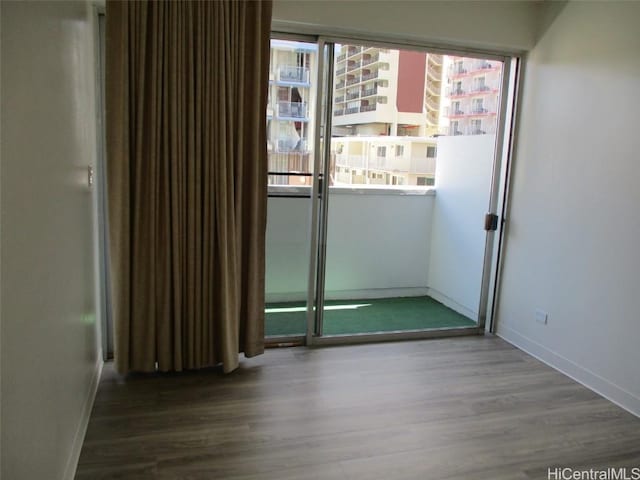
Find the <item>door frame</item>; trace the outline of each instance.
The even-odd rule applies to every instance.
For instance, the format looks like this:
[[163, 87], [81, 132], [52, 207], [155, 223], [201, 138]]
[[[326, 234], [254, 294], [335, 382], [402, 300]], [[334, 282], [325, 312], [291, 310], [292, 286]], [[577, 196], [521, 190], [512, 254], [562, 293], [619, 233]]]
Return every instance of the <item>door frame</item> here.
[[[410, 43], [401, 43], [368, 39], [361, 36], [344, 36], [316, 35], [315, 40], [318, 46], [316, 109], [316, 125], [314, 139], [314, 177], [311, 196], [310, 244], [307, 299], [307, 327], [304, 343], [308, 345], [330, 345], [406, 339], [417, 339], [464, 335], [484, 334], [485, 330], [492, 331], [497, 290], [501, 241], [495, 242], [495, 236], [502, 234], [504, 221], [502, 217], [504, 193], [507, 189], [508, 176], [502, 173], [508, 171], [511, 159], [511, 148], [502, 148], [512, 140], [516, 95], [520, 79], [519, 72], [520, 57], [511, 54]], [[333, 104], [333, 73], [335, 66], [335, 43], [351, 43], [384, 48], [395, 48], [500, 61], [503, 66], [499, 113], [497, 122], [496, 141], [487, 213], [498, 215], [500, 228], [496, 231], [487, 231], [486, 235], [477, 326], [465, 328], [445, 328], [435, 329], [323, 336], [323, 316], [325, 299], [329, 182], [322, 179], [329, 179], [332, 116]], [[272, 32], [272, 36], [280, 39], [283, 32]], [[305, 35], [305, 41], [309, 41], [314, 37]], [[515, 66], [515, 76], [511, 73]]]

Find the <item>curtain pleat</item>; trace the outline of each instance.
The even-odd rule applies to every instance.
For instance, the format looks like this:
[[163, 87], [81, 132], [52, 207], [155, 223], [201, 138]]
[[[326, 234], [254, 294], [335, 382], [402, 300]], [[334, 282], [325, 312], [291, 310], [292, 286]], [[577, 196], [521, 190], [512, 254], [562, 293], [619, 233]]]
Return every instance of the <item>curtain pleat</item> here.
[[267, 189], [266, 117], [271, 1], [107, 1], [107, 169], [116, 366], [120, 372], [193, 369], [222, 364], [226, 372], [236, 369], [240, 351], [249, 357], [264, 352], [264, 261]]

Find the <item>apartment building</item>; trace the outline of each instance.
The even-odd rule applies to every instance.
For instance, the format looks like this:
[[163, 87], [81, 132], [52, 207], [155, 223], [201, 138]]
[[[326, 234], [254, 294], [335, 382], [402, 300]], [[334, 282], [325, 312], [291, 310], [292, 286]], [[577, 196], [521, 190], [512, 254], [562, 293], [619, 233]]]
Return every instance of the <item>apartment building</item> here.
[[391, 136], [352, 136], [346, 137], [334, 138], [332, 145], [335, 150], [335, 176], [333, 180], [335, 185], [344, 184], [348, 185], [359, 184], [405, 186], [433, 186], [435, 182], [436, 155], [437, 151], [436, 139], [427, 137]]
[[454, 56], [446, 58], [447, 85], [444, 97], [443, 112], [449, 127], [445, 130], [448, 135], [468, 135], [491, 134], [496, 133], [502, 66], [501, 62]]
[[[315, 45], [302, 42], [271, 40], [269, 91], [267, 111], [267, 144], [269, 160], [269, 171], [281, 173], [301, 173], [310, 171], [310, 123], [315, 102], [315, 93], [312, 89], [312, 74], [315, 70], [315, 64], [317, 56]], [[285, 184], [301, 185], [309, 184], [309, 178], [295, 175], [270, 175], [270, 184]]]
[[[332, 148], [335, 153], [335, 183], [342, 184], [434, 185], [436, 140], [428, 137], [438, 132], [440, 103], [442, 88], [442, 55], [419, 52], [354, 45], [341, 45], [337, 53], [334, 86], [333, 132]], [[427, 158], [427, 151], [434, 156]]]

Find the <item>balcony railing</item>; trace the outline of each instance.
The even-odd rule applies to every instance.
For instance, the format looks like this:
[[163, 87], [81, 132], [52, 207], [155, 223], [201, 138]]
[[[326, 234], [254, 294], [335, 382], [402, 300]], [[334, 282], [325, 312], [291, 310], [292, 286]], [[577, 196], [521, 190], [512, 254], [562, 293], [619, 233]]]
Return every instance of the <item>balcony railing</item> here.
[[340, 116], [344, 115], [344, 109], [336, 109], [338, 110], [334, 110], [334, 116]]
[[341, 75], [345, 73], [347, 68], [343, 67], [336, 70], [336, 75]]
[[366, 74], [364, 74], [362, 76], [362, 81], [364, 81], [377, 78], [378, 76], [378, 72], [377, 70]]
[[351, 100], [359, 98], [360, 96], [359, 92], [352, 92], [354, 93], [349, 93], [346, 95], [346, 99], [349, 100]]
[[442, 55], [434, 54], [428, 54], [428, 62], [432, 63], [433, 65], [440, 66], [442, 65]]
[[361, 97], [365, 97], [375, 95], [378, 93], [377, 86], [376, 87], [369, 89], [363, 90], [361, 93]]
[[375, 111], [377, 107], [377, 104], [373, 103], [375, 104], [363, 105], [361, 106], [359, 110], [360, 112], [364, 112]]
[[345, 109], [345, 114], [352, 114], [357, 113], [361, 110], [360, 109], [359, 107], [352, 107]]
[[304, 67], [290, 66], [281, 66], [279, 72], [279, 80], [283, 82], [292, 82], [309, 83], [309, 69]]
[[463, 75], [467, 73], [469, 71], [461, 66], [456, 65], [452, 65], [449, 69], [449, 74], [450, 76]]
[[488, 113], [488, 109], [480, 107], [474, 107], [473, 109], [472, 107], [471, 113], [474, 114], [478, 115]]
[[440, 104], [439, 106], [439, 102], [435, 101], [433, 98], [429, 97], [427, 97], [425, 102], [430, 109], [439, 110]]
[[361, 155], [352, 155], [340, 154], [336, 156], [336, 165], [353, 168], [361, 169], [365, 167], [365, 158]]
[[342, 95], [340, 96], [339, 96], [335, 98], [335, 102], [338, 103], [344, 102], [345, 98], [345, 97], [346, 96]]
[[377, 54], [373, 55], [371, 55], [371, 56], [367, 58], [363, 58], [362, 62], [362, 66], [368, 65], [375, 62], [379, 61], [379, 55]]
[[457, 89], [452, 89], [449, 94], [452, 97], [465, 95], [466, 93], [466, 91], [460, 88], [455, 88]]
[[360, 77], [354, 77], [356, 78], [348, 79], [346, 82], [346, 84], [347, 86], [355, 84], [361, 82]]
[[341, 62], [345, 60], [346, 58], [346, 54], [344, 53], [337, 56], [337, 62]]
[[493, 90], [489, 85], [476, 85], [471, 89], [471, 93], [484, 93]]
[[350, 46], [347, 51], [347, 57], [349, 57], [357, 54], [361, 52], [362, 51], [362, 47], [360, 47]]
[[346, 84], [345, 81], [341, 81], [335, 84], [337, 85], [335, 86], [337, 89], [344, 88]]
[[280, 117], [303, 118], [307, 118], [307, 106], [305, 103], [295, 102], [278, 102], [278, 114]]
[[350, 62], [347, 67], [347, 70], [350, 71], [354, 70], [360, 67], [361, 66], [361, 62], [359, 61], [353, 61], [355, 62]]

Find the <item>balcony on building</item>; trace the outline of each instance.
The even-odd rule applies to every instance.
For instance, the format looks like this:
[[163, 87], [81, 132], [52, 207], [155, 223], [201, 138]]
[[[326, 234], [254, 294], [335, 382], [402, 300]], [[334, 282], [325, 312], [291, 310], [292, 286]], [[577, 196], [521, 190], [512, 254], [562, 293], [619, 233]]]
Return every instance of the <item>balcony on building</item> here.
[[367, 54], [363, 54], [362, 65], [362, 66], [369, 65], [378, 61], [379, 61], [380, 57], [379, 53], [376, 53], [372, 55]]
[[354, 61], [349, 60], [348, 64], [347, 65], [347, 71], [352, 71], [357, 69], [360, 68], [361, 64], [361, 61], [358, 60]]
[[300, 102], [292, 102], [278, 101], [278, 117], [282, 119], [294, 119], [298, 121], [308, 121], [307, 110], [307, 104]]
[[355, 56], [356, 55], [362, 52], [362, 47], [358, 46], [349, 46], [347, 50], [346, 56], [349, 57]]
[[372, 87], [374, 88], [370, 88], [364, 89], [362, 90], [360, 96], [362, 98], [372, 96], [377, 94], [378, 92], [378, 87], [376, 86]]
[[369, 80], [378, 78], [378, 70], [371, 71], [363, 70], [361, 78], [363, 82]]
[[310, 84], [310, 72], [309, 68], [289, 65], [284, 65], [279, 67], [278, 76], [278, 83], [293, 84], [299, 84], [307, 86]]

